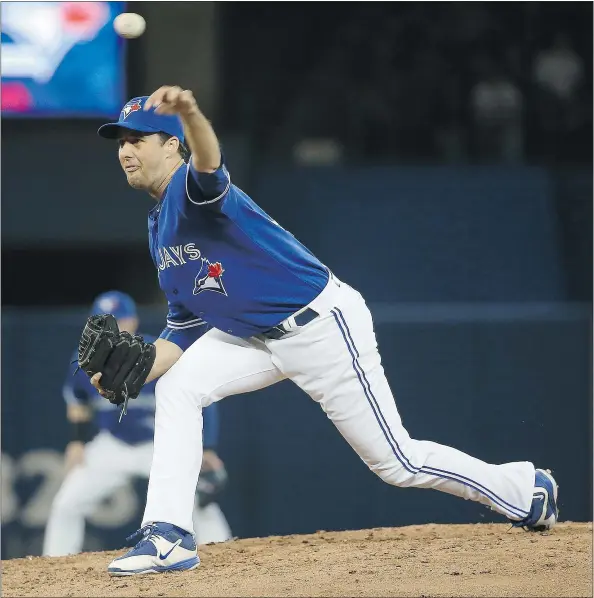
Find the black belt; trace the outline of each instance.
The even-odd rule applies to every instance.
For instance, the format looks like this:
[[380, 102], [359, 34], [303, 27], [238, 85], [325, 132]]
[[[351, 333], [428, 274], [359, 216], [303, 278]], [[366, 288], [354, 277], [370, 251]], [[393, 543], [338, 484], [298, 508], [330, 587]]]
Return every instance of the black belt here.
[[[289, 333], [294, 331], [296, 329], [290, 329], [286, 328], [284, 322], [262, 333], [262, 336], [268, 339], [277, 340]], [[299, 327], [305, 326], [319, 316], [317, 312], [310, 308], [307, 308], [295, 317], [294, 315], [295, 324]]]

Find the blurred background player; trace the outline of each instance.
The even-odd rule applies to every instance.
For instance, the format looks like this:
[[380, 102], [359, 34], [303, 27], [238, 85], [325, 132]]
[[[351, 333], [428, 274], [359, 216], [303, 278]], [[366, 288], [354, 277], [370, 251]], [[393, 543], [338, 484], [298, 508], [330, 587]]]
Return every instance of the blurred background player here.
[[[83, 547], [86, 519], [102, 501], [135, 476], [148, 478], [152, 459], [155, 405], [154, 382], [147, 384], [137, 399], [130, 401], [126, 417], [119, 423], [120, 411], [102, 398], [90, 384], [87, 375], [80, 369], [73, 375], [77, 365], [76, 361], [70, 367], [63, 390], [67, 406], [67, 417], [72, 426], [73, 436], [65, 451], [66, 476], [53, 502], [44, 537], [43, 554], [47, 556], [59, 556], [79, 553]], [[224, 465], [215, 451], [218, 434], [218, 415], [216, 404], [204, 410], [204, 433], [205, 443], [204, 464], [199, 482], [194, 513], [194, 527], [198, 543], [222, 542], [232, 537], [228, 523], [216, 500], [216, 495], [224, 485], [226, 478]], [[110, 291], [97, 296], [90, 313], [112, 313], [116, 318], [120, 329], [135, 335], [139, 324], [135, 302], [129, 295], [118, 291]], [[93, 438], [94, 427], [98, 432]]]

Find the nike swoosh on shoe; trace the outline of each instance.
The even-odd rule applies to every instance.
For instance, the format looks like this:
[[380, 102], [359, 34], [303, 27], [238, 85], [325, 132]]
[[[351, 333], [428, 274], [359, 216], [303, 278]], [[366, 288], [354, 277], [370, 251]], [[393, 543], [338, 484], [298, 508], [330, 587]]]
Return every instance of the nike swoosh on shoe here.
[[169, 551], [163, 555], [159, 550], [159, 558], [162, 560], [166, 559], [176, 547], [180, 545], [182, 541], [181, 539], [178, 539], [173, 545]]

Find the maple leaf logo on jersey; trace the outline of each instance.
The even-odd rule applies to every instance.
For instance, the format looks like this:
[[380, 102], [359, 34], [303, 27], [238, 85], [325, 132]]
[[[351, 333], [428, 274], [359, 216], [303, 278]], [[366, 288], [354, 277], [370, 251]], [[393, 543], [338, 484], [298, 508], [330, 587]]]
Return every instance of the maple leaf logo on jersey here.
[[223, 268], [220, 262], [211, 263], [206, 258], [201, 258], [202, 261], [201, 268], [195, 279], [195, 286], [192, 294], [196, 295], [207, 290], [227, 295], [227, 294], [222, 281], [222, 276], [225, 270]]
[[141, 104], [139, 100], [133, 100], [126, 104], [122, 110], [121, 118], [126, 119], [131, 113], [136, 111], [141, 110]]

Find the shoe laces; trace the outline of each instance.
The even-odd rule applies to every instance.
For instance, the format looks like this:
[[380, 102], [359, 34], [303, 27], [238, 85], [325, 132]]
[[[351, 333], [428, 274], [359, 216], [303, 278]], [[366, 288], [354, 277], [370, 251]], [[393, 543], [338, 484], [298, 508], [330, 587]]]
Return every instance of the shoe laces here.
[[149, 540], [153, 536], [157, 526], [153, 523], [150, 523], [137, 530], [125, 539], [128, 542], [134, 542], [137, 538], [142, 537], [142, 541]]

